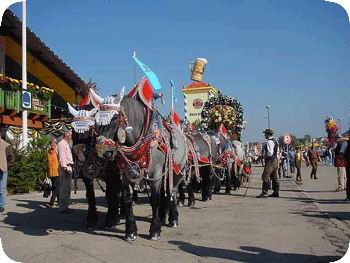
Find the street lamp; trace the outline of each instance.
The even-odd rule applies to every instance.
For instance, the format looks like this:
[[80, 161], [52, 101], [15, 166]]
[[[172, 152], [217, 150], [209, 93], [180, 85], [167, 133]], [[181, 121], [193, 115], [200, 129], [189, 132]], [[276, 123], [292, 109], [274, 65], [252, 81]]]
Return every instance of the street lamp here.
[[265, 106], [267, 110], [268, 116], [268, 128], [270, 129], [271, 128], [270, 125], [270, 110], [271, 106], [267, 105], [268, 106]]

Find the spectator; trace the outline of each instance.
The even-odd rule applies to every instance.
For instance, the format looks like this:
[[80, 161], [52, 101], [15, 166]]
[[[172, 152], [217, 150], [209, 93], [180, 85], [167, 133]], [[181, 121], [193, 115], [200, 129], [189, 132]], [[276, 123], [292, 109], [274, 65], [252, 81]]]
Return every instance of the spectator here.
[[289, 151], [289, 160], [290, 168], [290, 172], [293, 173], [295, 172], [295, 152], [293, 148], [292, 147]]
[[345, 152], [347, 147], [347, 143], [345, 138], [343, 138], [339, 135], [338, 134], [337, 143], [334, 151], [335, 155], [335, 167], [337, 168], [338, 182], [338, 188], [334, 191], [341, 191], [345, 189], [346, 183], [345, 184], [346, 178], [346, 167], [347, 165], [345, 157]]
[[59, 180], [60, 184], [59, 189], [59, 211], [62, 213], [69, 213], [72, 211], [69, 209], [71, 189], [72, 171], [73, 159], [72, 154], [69, 143], [72, 137], [71, 131], [66, 131], [63, 138], [58, 145], [59, 167]]
[[308, 151], [305, 149], [303, 152], [303, 157], [307, 167], [310, 165], [308, 157]]
[[301, 175], [301, 170], [302, 156], [301, 147], [299, 144], [296, 149], [295, 160], [295, 164], [297, 171], [296, 179], [297, 183], [301, 183], [302, 180]]
[[47, 176], [51, 178], [52, 184], [52, 195], [49, 204], [52, 207], [57, 197], [57, 201], [59, 204], [59, 174], [58, 169], [59, 171], [59, 165], [57, 149], [57, 140], [53, 138], [50, 142], [50, 148], [47, 155], [48, 157], [48, 163]]
[[312, 167], [312, 170], [310, 176], [311, 179], [318, 179], [317, 175], [318, 158], [319, 158], [318, 155], [317, 151], [314, 148], [314, 144], [312, 144], [308, 151], [308, 158], [310, 163]]
[[13, 147], [4, 139], [6, 139], [6, 135], [7, 129], [3, 126], [0, 131], [1, 135], [0, 142], [0, 212], [4, 212], [6, 200], [7, 188], [8, 168], [9, 168], [13, 165], [15, 161], [15, 157]]
[[279, 163], [278, 171], [279, 177], [279, 179], [284, 178], [286, 177], [287, 165], [287, 153], [284, 151], [283, 150], [280, 154]]
[[346, 178], [347, 176], [346, 185], [346, 201], [350, 201], [350, 132], [348, 136], [347, 147], [345, 153], [345, 158], [347, 163], [346, 170]]

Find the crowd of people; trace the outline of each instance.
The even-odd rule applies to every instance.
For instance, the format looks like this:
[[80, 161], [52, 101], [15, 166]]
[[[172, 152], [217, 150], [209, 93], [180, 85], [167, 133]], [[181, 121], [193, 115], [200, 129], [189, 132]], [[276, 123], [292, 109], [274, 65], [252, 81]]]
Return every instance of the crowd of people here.
[[[71, 141], [71, 131], [65, 132], [62, 140], [57, 144], [56, 139], [52, 138], [50, 142], [50, 147], [47, 154], [47, 175], [50, 179], [52, 184], [51, 188], [52, 192], [49, 204], [52, 207], [57, 199], [60, 213], [69, 213], [72, 211], [69, 209], [71, 188], [72, 174], [73, 158], [69, 142]], [[7, 128], [3, 127], [1, 128], [0, 149], [0, 212], [4, 212], [6, 202], [7, 188], [8, 170], [15, 162], [15, 157], [14, 150], [11, 144], [6, 141]]]
[[268, 189], [272, 187], [274, 192], [269, 197], [279, 197], [279, 186], [278, 179], [289, 177], [293, 177], [287, 175], [288, 173], [292, 174], [296, 173], [295, 181], [300, 185], [302, 181], [301, 167], [303, 162], [312, 167], [310, 175], [310, 179], [318, 179], [317, 175], [318, 163], [323, 161], [325, 165], [334, 165], [336, 168], [338, 180], [338, 186], [334, 191], [341, 191], [346, 190], [346, 201], [350, 201], [350, 133], [347, 139], [338, 134], [337, 139], [337, 143], [332, 147], [328, 147], [323, 150], [317, 149], [315, 148], [313, 142], [309, 148], [302, 150], [301, 145], [297, 145], [295, 151], [294, 148], [289, 146], [285, 147], [279, 147], [278, 143], [273, 137], [274, 131], [271, 129], [267, 129], [263, 132], [267, 141], [263, 144], [262, 154], [254, 160], [263, 160], [262, 162], [264, 169], [262, 176], [263, 183], [262, 188], [262, 194], [256, 197], [260, 198], [267, 197]]

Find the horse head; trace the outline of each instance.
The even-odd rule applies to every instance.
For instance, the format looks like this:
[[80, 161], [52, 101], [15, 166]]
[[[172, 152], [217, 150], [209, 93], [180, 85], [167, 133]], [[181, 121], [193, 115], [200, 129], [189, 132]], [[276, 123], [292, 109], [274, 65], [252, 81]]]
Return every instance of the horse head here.
[[92, 92], [91, 93], [98, 109], [98, 110], [95, 116], [96, 128], [96, 133], [97, 137], [96, 142], [96, 150], [99, 157], [109, 160], [111, 160], [115, 158], [117, 148], [121, 146], [131, 146], [140, 135], [142, 127], [144, 112], [142, 105], [137, 100], [124, 95], [125, 90], [124, 86], [119, 95], [110, 96], [103, 98]]

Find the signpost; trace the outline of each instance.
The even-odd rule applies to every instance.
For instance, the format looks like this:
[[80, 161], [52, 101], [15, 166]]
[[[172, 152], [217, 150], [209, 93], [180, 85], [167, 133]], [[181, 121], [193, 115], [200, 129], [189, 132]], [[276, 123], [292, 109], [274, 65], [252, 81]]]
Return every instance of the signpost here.
[[31, 93], [26, 90], [23, 90], [22, 93], [22, 107], [25, 109], [31, 109], [32, 105], [32, 100]]
[[287, 147], [287, 177], [289, 177], [290, 161], [289, 154], [290, 146], [292, 142], [292, 138], [290, 134], [288, 133], [287, 133], [283, 135], [283, 141], [284, 143]]

